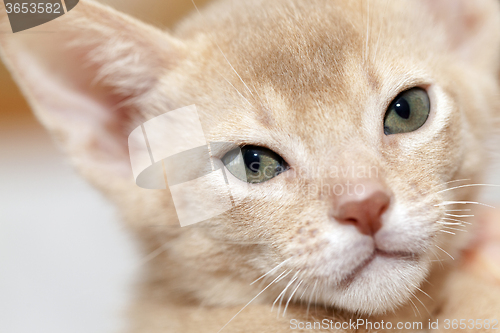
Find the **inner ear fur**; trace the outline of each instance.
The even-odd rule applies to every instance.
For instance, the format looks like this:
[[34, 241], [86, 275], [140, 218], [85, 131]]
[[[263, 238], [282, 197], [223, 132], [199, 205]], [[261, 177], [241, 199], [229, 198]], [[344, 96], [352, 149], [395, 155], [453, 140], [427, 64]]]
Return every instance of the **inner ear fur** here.
[[101, 179], [118, 176], [133, 181], [128, 154], [127, 138], [141, 103], [154, 89], [160, 79], [179, 62], [184, 51], [183, 44], [168, 34], [108, 7], [88, 0], [81, 0], [75, 8], [63, 16], [40, 26], [15, 34], [9, 33], [8, 20], [4, 12], [0, 18], [0, 29], [7, 32], [0, 35], [0, 49], [2, 58], [36, 115], [55, 137], [80, 170]]

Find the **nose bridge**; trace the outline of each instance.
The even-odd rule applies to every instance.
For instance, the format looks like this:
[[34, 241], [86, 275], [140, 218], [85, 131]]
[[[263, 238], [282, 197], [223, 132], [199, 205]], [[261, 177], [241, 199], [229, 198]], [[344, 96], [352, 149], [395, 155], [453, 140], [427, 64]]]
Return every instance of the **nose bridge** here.
[[[339, 224], [352, 225], [361, 233], [368, 235], [373, 235], [382, 227], [382, 216], [389, 207], [391, 202], [392, 194], [383, 179], [380, 168], [381, 163], [380, 160], [366, 149], [359, 148], [359, 145], [354, 145], [357, 150], [345, 150], [339, 153], [334, 164], [330, 165], [329, 172], [321, 178], [321, 182], [323, 198], [330, 202], [331, 211], [331, 215]], [[328, 194], [325, 198], [325, 196], [328, 190]]]
[[373, 183], [384, 183], [383, 178], [383, 174], [380, 161], [368, 149], [364, 148], [362, 144], [357, 143], [348, 146], [356, 147], [356, 149], [346, 149], [328, 154], [329, 156], [321, 162], [319, 168], [315, 170], [315, 178], [325, 187], [329, 187], [332, 189], [331, 193], [335, 196], [340, 196], [343, 194], [342, 187], [346, 191], [350, 193], [355, 191], [360, 192]]
[[376, 177], [378, 176], [378, 172], [373, 171], [378, 171], [379, 165], [379, 161], [373, 152], [375, 149], [371, 149], [366, 142], [357, 141], [348, 143], [340, 153], [339, 159], [339, 163], [345, 167], [351, 166], [351, 173], [346, 176], [354, 180], [357, 178], [365, 178], [370, 175]]

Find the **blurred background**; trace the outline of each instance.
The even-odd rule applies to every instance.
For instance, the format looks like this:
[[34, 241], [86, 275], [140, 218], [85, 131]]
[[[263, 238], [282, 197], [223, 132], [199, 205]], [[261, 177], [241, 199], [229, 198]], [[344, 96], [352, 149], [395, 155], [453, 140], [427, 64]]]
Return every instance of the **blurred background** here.
[[[0, 333], [109, 333], [117, 330], [121, 326], [120, 314], [128, 298], [128, 290], [140, 266], [141, 259], [135, 250], [133, 240], [120, 225], [111, 206], [73, 171], [43, 128], [37, 122], [6, 69], [0, 64]], [[194, 8], [191, 0], [103, 0], [103, 2], [152, 24], [169, 29], [182, 17]], [[500, 203], [500, 189], [491, 188], [484, 192], [483, 201]], [[491, 170], [487, 182], [500, 184], [500, 170], [498, 162]], [[202, 6], [208, 0], [196, 0], [197, 6]]]
[[[119, 223], [112, 206], [72, 170], [47, 133], [37, 121], [0, 60], [0, 333], [108, 333], [117, 331], [121, 325], [121, 314], [127, 302], [129, 289], [140, 266], [141, 259], [135, 250], [133, 241]], [[102, 2], [162, 28], [169, 29], [180, 19], [195, 8], [190, 0], [103, 0]], [[197, 6], [202, 6], [208, 0], [195, 0]]]

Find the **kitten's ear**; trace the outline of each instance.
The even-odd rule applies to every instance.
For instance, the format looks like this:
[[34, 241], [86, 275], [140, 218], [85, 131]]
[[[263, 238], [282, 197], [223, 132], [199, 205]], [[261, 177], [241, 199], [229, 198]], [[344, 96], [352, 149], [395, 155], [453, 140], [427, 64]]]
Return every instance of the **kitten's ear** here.
[[422, 0], [429, 8], [438, 23], [443, 24], [452, 47], [467, 61], [474, 65], [491, 71], [492, 68], [498, 68], [500, 61], [499, 47], [500, 45], [500, 1], [496, 0]]
[[133, 127], [140, 125], [131, 121], [137, 117], [139, 105], [143, 105], [142, 101], [150, 100], [149, 96], [162, 76], [179, 62], [184, 51], [184, 45], [165, 33], [105, 6], [86, 0], [81, 0], [75, 8], [66, 14], [41, 26], [16, 34], [9, 33], [8, 21], [4, 11], [0, 13], [0, 30], [5, 32], [0, 34], [0, 42], [2, 57], [39, 119], [55, 136], [80, 170], [100, 185], [118, 177], [133, 181], [128, 153], [127, 138]]

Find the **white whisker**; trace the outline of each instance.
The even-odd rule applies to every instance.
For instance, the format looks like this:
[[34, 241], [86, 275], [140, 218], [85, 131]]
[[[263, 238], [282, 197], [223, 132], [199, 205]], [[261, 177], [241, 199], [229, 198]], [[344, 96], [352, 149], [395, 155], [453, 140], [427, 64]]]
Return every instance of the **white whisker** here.
[[432, 188], [425, 192], [426, 194], [437, 188], [439, 188], [449, 184], [459, 182], [465, 181], [469, 181], [472, 179], [457, 179], [459, 180], [454, 180], [443, 183], [437, 185], [432, 187]]
[[279, 277], [285, 273], [287, 271], [285, 271], [282, 273], [274, 280], [268, 285], [251, 300], [226, 323], [217, 333], [219, 333], [233, 320], [252, 302], [266, 290], [276, 281], [277, 281]]
[[441, 221], [437, 221], [437, 223], [445, 225], [453, 225], [460, 226], [464, 225], [462, 223], [452, 222]]
[[[414, 308], [414, 313], [415, 317], [419, 317], [420, 315], [421, 317], [420, 311], [419, 311], [417, 306], [415, 304], [411, 299], [411, 297], [409, 300], [412, 304]], [[418, 316], [417, 316], [417, 312], [418, 312]]]
[[455, 260], [453, 256], [452, 256], [447, 252], [443, 249], [437, 245], [435, 245], [435, 246], [446, 254], [453, 260]]
[[281, 281], [282, 280], [287, 276], [294, 270], [290, 269], [288, 273], [284, 275], [280, 278], [278, 278], [280, 279], [276, 281], [276, 283]]
[[[423, 302], [418, 298], [414, 292], [410, 291], [411, 295], [421, 304], [429, 315], [431, 315], [429, 311]], [[419, 312], [417, 307], [417, 310], [419, 314], [419, 316], [421, 316], [420, 311]]]
[[[382, 34], [382, 31], [384, 20], [382, 20], [382, 23], [379, 19], [379, 29], [377, 39], [375, 46], [375, 48], [373, 54], [373, 59], [376, 60], [377, 58], [378, 50], [379, 48], [380, 38]], [[384, 4], [384, 7], [383, 12], [385, 13], [387, 9], [388, 2], [387, 0]]]
[[457, 179], [455, 180], [451, 180], [447, 182], [443, 183], [433, 186], [428, 190], [424, 192], [424, 194], [428, 194], [433, 191], [441, 188], [449, 184], [468, 181], [471, 179]]
[[458, 222], [461, 224], [467, 224], [471, 225], [471, 223], [469, 222], [464, 221], [456, 219], [454, 219], [450, 218], [446, 217], [441, 218], [444, 220]]
[[307, 285], [305, 289], [304, 287], [304, 290], [301, 295], [299, 299], [302, 300], [303, 297], [305, 293], [308, 289], [309, 285]]
[[446, 226], [443, 226], [443, 228], [446, 228], [452, 230], [464, 232], [468, 232], [467, 230], [455, 228]]
[[439, 262], [440, 265], [443, 270], [444, 268], [444, 266], [442, 262], [445, 260], [441, 259], [433, 248], [430, 249], [432, 253], [433, 253], [436, 258], [436, 260], [431, 260], [431, 262]]
[[226, 78], [220, 74], [228, 84], [230, 84], [236, 91], [240, 96], [243, 99], [251, 106], [253, 106], [249, 101], [247, 98], [245, 98], [241, 92]]
[[500, 187], [500, 185], [488, 184], [466, 184], [468, 185], [463, 185], [450, 188], [446, 189], [437, 192], [435, 193], [440, 193], [453, 190], [456, 189], [471, 187], [485, 186], [488, 187]]
[[457, 179], [459, 180], [454, 180], [446, 182], [440, 185], [445, 185], [457, 182], [468, 181], [472, 180], [470, 179]]
[[281, 306], [283, 298], [286, 292], [290, 286], [298, 277], [299, 272], [297, 272], [291, 280], [286, 286], [284, 289], [278, 296], [274, 302], [271, 310], [271, 312], [279, 298], [280, 302], [278, 308], [278, 313], [277, 311], [278, 318], [281, 308]]
[[457, 204], [474, 204], [483, 206], [487, 207], [492, 208], [494, 209], [495, 207], [482, 203], [470, 201], [443, 201], [442, 203], [434, 205], [435, 207], [442, 206]]
[[314, 286], [310, 295], [308, 304], [306, 313], [306, 317], [308, 317], [309, 313], [310, 306], [314, 292], [315, 292], [318, 280], [315, 280]]
[[474, 215], [460, 215], [445, 213], [446, 216], [457, 217], [474, 217]]
[[377, 35], [377, 40], [375, 46], [375, 48], [373, 54], [373, 59], [376, 60], [377, 58], [378, 49], [380, 40], [381, 32], [382, 28], [380, 26], [378, 36]]
[[432, 297], [428, 294], [422, 290], [422, 289], [415, 285], [411, 283], [414, 287], [426, 296], [431, 300], [434, 301]]
[[366, 63], [367, 60], [369, 56], [369, 46], [370, 28], [370, 0], [367, 0], [367, 21], [366, 36], [364, 61]]
[[287, 261], [291, 259], [292, 258], [288, 258], [266, 273], [251, 283], [249, 284], [252, 285], [254, 284], [268, 275], [272, 273], [287, 262]]
[[[232, 70], [243, 84], [250, 94], [254, 97], [253, 93], [252, 92], [247, 85], [243, 80], [239, 74], [232, 65], [216, 41], [212, 37], [212, 40], [217, 47], [224, 58]], [[194, 1], [195, 0], [191, 0], [192, 3], [199, 15], [203, 18], [203, 15], [202, 15]]]
[[226, 61], [242, 83], [251, 95], [254, 97], [253, 93], [238, 73], [234, 68], [227, 58], [218, 44], [218, 43], [215, 42], [216, 45], [219, 50], [223, 56]]
[[285, 316], [286, 312], [286, 311], [291, 300], [293, 296], [302, 283], [303, 281], [302, 279], [298, 284], [297, 286], [292, 293], [289, 298], [284, 309], [283, 317]]

